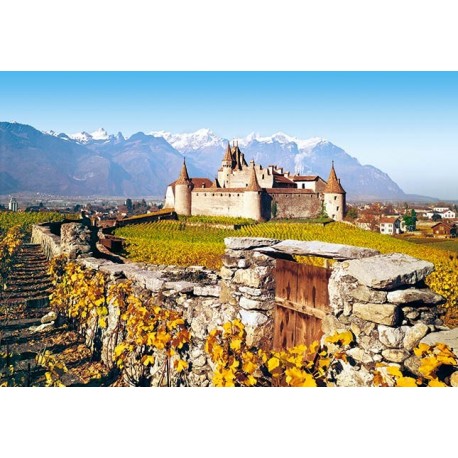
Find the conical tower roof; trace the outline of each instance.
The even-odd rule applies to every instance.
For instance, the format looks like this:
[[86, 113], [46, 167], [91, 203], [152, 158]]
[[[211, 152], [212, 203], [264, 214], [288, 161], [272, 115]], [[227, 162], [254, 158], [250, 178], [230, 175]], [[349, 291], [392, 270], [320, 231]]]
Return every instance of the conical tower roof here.
[[251, 168], [250, 177], [249, 181], [248, 186], [246, 189], [246, 190], [251, 191], [261, 191], [262, 189], [259, 184], [257, 179], [256, 172], [254, 166], [254, 162]]
[[232, 156], [231, 149], [229, 141], [227, 147], [223, 160], [224, 161], [231, 163], [232, 163]]
[[183, 165], [181, 169], [180, 175], [177, 181], [176, 180], [176, 184], [188, 184], [190, 181], [186, 165], [185, 160], [183, 161]]
[[332, 161], [332, 165], [329, 177], [326, 185], [323, 192], [326, 193], [340, 194], [344, 194], [346, 193], [342, 186], [341, 187], [340, 181], [337, 177], [334, 167], [334, 161]]

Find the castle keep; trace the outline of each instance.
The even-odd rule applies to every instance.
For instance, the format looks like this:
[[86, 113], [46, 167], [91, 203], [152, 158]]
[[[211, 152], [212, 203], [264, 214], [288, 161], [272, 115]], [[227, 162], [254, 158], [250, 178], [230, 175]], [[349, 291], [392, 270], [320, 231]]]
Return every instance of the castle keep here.
[[236, 144], [228, 145], [216, 177], [213, 182], [205, 178], [190, 178], [184, 161], [179, 178], [168, 186], [166, 193], [165, 208], [174, 208], [179, 215], [195, 215], [226, 216], [251, 218], [258, 221], [271, 219], [272, 217], [285, 218], [316, 218], [325, 210], [329, 217], [337, 221], [343, 220], [345, 213], [346, 193], [337, 177], [333, 163], [327, 183], [319, 176], [310, 176], [292, 175], [288, 172], [284, 172], [283, 168], [271, 165], [266, 168], [251, 161], [247, 163], [243, 153]]

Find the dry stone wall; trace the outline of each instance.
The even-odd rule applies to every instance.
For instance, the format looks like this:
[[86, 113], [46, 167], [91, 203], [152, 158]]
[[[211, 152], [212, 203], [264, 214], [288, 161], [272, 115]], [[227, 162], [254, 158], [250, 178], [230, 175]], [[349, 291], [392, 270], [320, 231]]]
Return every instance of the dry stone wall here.
[[[71, 247], [79, 246], [77, 261], [86, 268], [103, 273], [111, 284], [126, 279], [131, 279], [139, 296], [156, 301], [169, 308], [181, 311], [190, 328], [193, 337], [189, 350], [191, 365], [188, 381], [191, 386], [207, 386], [211, 384], [212, 364], [204, 349], [205, 340], [211, 330], [237, 317], [245, 324], [249, 344], [269, 349], [272, 343], [275, 299], [275, 265], [278, 258], [293, 260], [294, 255], [320, 256], [335, 260], [329, 286], [331, 312], [322, 321], [323, 338], [336, 332], [351, 331], [354, 337], [352, 348], [347, 351], [348, 361], [338, 374], [331, 374], [337, 386], [370, 386], [373, 378], [371, 372], [378, 362], [395, 365], [416, 375], [419, 363], [412, 351], [419, 342], [445, 341], [457, 351], [458, 333], [445, 327], [440, 318], [441, 306], [445, 300], [425, 286], [424, 279], [434, 268], [433, 264], [398, 253], [383, 255], [374, 250], [343, 245], [318, 242], [281, 241], [263, 238], [225, 238], [226, 249], [221, 270], [216, 272], [195, 265], [187, 268], [130, 263], [121, 264], [90, 256], [89, 239], [85, 238], [86, 248], [82, 247], [81, 234], [85, 234], [84, 228], [69, 227], [66, 235], [73, 234], [62, 244], [46, 225], [33, 227], [33, 241], [43, 246], [49, 258], [58, 255]], [[119, 318], [115, 307], [109, 305], [108, 327], [98, 337], [101, 344], [101, 357], [108, 366], [113, 366], [113, 349], [118, 344], [116, 331]], [[159, 380], [158, 366], [152, 368], [153, 385]], [[87, 336], [88, 343], [93, 344], [95, 337], [89, 329]]]

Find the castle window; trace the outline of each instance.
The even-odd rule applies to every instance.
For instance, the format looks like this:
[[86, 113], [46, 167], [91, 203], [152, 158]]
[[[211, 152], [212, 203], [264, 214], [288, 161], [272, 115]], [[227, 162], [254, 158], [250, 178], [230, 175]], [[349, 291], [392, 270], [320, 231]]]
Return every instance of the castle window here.
[[228, 196], [231, 197], [231, 196], [230, 192]]
[[337, 196], [334, 196], [334, 200], [337, 200]]
[[302, 189], [305, 189], [305, 184], [303, 182], [302, 187]]
[[213, 194], [212, 192], [212, 196], [215, 196], [214, 192]]
[[337, 206], [336, 209], [336, 211], [339, 211], [339, 206]]
[[262, 179], [264, 179], [264, 174], [262, 174]]
[[221, 198], [223, 195], [224, 194], [221, 194]]
[[196, 196], [200, 195], [198, 194], [200, 193], [196, 193]]

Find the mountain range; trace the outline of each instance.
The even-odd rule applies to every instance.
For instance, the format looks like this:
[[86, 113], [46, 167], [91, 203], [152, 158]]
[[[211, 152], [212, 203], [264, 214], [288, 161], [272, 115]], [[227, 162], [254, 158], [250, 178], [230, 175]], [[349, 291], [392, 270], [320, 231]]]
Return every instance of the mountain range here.
[[[139, 132], [126, 138], [120, 132], [115, 135], [108, 134], [103, 128], [91, 133], [81, 132], [73, 134], [57, 133], [53, 131], [42, 132], [28, 125], [17, 123], [0, 122], [0, 195], [24, 192], [40, 192], [54, 195], [81, 196], [97, 195], [112, 196], [164, 196], [167, 185], [178, 177], [184, 156], [191, 177], [215, 178], [229, 140], [218, 136], [209, 129], [201, 129], [193, 133], [177, 134], [163, 131]], [[407, 195], [386, 173], [370, 165], [363, 165], [356, 159], [334, 144], [322, 138], [300, 139], [280, 132], [266, 138], [252, 132], [247, 137], [238, 139], [238, 144], [248, 161], [252, 159], [263, 166], [275, 164], [292, 173], [307, 175], [319, 175], [327, 181], [332, 161], [349, 200], [408, 200], [418, 196]]]

